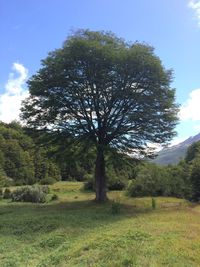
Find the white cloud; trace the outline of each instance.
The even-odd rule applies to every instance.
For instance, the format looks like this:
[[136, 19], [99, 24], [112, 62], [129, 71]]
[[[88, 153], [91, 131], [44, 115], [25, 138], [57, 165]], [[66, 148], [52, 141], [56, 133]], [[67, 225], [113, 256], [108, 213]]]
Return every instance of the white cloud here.
[[14, 120], [19, 120], [19, 116], [21, 104], [21, 101], [25, 99], [28, 95], [28, 91], [25, 88], [25, 84], [28, 77], [28, 71], [23, 65], [18, 63], [14, 63], [12, 67], [13, 71], [9, 75], [8, 81], [5, 85], [5, 91], [4, 93], [0, 95], [0, 120], [4, 122], [8, 123]]
[[194, 10], [197, 18], [198, 19], [198, 23], [200, 27], [200, 0], [189, 0], [188, 2], [188, 6]]
[[179, 116], [180, 120], [185, 121], [185, 120], [200, 121], [200, 89], [195, 89], [190, 93], [189, 98], [186, 102], [186, 103], [183, 104], [180, 109]]

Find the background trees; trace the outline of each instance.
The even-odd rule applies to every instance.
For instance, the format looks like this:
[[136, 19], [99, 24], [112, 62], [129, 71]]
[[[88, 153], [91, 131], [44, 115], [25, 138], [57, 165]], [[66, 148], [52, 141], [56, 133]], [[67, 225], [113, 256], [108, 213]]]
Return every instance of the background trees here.
[[102, 201], [106, 200], [106, 182], [104, 153], [109, 147], [113, 147], [122, 152], [134, 154], [147, 154], [151, 152], [147, 150], [148, 143], [163, 143], [168, 141], [175, 135], [173, 130], [177, 120], [176, 116], [177, 107], [174, 103], [174, 90], [170, 88], [171, 72], [164, 69], [159, 58], [154, 53], [153, 48], [148, 45], [138, 43], [130, 44], [110, 33], [102, 32], [94, 32], [87, 30], [80, 30], [66, 40], [62, 48], [51, 52], [47, 58], [42, 61], [42, 68], [28, 81], [30, 96], [24, 103], [22, 110], [22, 117], [26, 122], [28, 126], [47, 129], [53, 131], [64, 132], [68, 135], [86, 139], [93, 143], [96, 148], [95, 178], [96, 182], [96, 201]]
[[0, 185], [5, 186], [11, 184], [19, 185], [28, 184], [33, 184], [37, 182], [41, 182], [45, 179], [52, 179], [55, 181], [60, 179], [60, 173], [59, 169], [52, 160], [48, 159], [46, 151], [43, 151], [42, 148], [36, 146], [32, 138], [26, 134], [24, 129], [20, 125], [16, 123], [7, 124], [3, 123], [0, 123]]

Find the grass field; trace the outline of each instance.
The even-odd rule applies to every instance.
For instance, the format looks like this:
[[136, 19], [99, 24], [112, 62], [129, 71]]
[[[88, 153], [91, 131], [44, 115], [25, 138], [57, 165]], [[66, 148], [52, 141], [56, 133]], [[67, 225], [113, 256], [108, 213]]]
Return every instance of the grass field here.
[[119, 192], [109, 192], [109, 198], [120, 202], [120, 213], [113, 215], [111, 211], [112, 201], [98, 206], [93, 200], [94, 194], [81, 191], [82, 183], [61, 182], [51, 186], [51, 191], [59, 196], [59, 200], [43, 204], [13, 203], [8, 200], [0, 200], [0, 267], [33, 267], [48, 267], [46, 266], [71, 267], [77, 266], [84, 267], [121, 267], [125, 266], [152, 267], [163, 266], [176, 267], [187, 267], [200, 266], [200, 206], [193, 207], [183, 200], [171, 198], [156, 198], [156, 210], [152, 209], [151, 198], [142, 198], [132, 199]]

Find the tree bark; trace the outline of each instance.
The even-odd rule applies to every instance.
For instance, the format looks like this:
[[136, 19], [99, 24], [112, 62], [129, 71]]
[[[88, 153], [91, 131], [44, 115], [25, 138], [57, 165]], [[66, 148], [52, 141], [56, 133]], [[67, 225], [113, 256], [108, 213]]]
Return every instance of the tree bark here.
[[95, 170], [95, 183], [96, 197], [96, 201], [99, 202], [103, 202], [107, 200], [106, 189], [106, 183], [105, 168], [104, 151], [104, 149], [102, 145], [98, 145], [97, 148], [97, 154]]

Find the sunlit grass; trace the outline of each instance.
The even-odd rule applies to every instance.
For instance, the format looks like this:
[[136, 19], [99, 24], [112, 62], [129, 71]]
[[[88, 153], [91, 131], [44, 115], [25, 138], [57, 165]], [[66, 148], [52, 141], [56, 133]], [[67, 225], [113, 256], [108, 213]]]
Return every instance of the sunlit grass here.
[[200, 206], [192, 207], [184, 200], [173, 198], [155, 198], [157, 208], [153, 211], [151, 198], [129, 198], [122, 192], [109, 192], [109, 199], [119, 202], [120, 208], [120, 213], [115, 215], [111, 213], [112, 200], [100, 205], [95, 203], [93, 193], [87, 193], [82, 190], [82, 183], [68, 182], [61, 182], [51, 186], [51, 194], [56, 193], [60, 199], [46, 204], [15, 203], [5, 200], [1, 200], [0, 213], [0, 267], [46, 266], [71, 267], [75, 266], [86, 267], [119, 267], [123, 266], [154, 267], [160, 266], [181, 267], [200, 266]]

